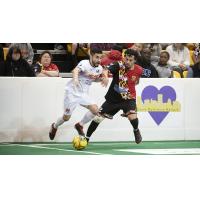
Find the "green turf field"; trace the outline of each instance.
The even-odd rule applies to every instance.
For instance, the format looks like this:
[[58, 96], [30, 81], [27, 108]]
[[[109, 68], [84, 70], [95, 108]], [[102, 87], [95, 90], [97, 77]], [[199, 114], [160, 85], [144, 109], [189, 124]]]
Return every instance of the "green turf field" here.
[[86, 150], [78, 151], [73, 148], [71, 143], [0, 143], [0, 155], [200, 155], [200, 141], [158, 141], [152, 142], [144, 142], [138, 145], [132, 142], [91, 142], [88, 146]]

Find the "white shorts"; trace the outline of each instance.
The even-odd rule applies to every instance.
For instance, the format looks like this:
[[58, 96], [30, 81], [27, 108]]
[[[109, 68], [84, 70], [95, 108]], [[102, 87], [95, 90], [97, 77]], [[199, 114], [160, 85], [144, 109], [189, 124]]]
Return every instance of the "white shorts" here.
[[64, 101], [64, 115], [71, 115], [72, 113], [75, 109], [77, 105], [80, 105], [85, 107], [85, 106], [97, 104], [94, 101], [88, 94], [82, 93], [82, 95], [75, 95], [67, 91], [65, 92]]

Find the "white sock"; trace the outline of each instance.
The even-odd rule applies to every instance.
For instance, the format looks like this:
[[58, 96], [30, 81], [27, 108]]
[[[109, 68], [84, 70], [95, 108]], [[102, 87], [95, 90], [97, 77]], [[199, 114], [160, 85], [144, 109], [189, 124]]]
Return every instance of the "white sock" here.
[[80, 122], [78, 123], [82, 126], [85, 125], [87, 123], [92, 120], [95, 116], [96, 115], [92, 114], [89, 110], [84, 116]]
[[57, 130], [58, 126], [62, 125], [65, 121], [64, 122], [63, 117], [59, 118], [58, 118], [57, 122], [54, 124], [54, 128], [56, 128]]

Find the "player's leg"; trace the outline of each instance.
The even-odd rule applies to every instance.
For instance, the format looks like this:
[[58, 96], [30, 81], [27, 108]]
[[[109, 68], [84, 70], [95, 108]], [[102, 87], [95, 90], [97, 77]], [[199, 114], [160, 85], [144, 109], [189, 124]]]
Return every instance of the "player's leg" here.
[[56, 122], [54, 123], [52, 123], [51, 128], [49, 132], [49, 138], [52, 140], [55, 138], [57, 130], [58, 130], [58, 127], [62, 125], [62, 124], [70, 119], [71, 115], [65, 115], [65, 113], [62, 117], [58, 118]]
[[75, 126], [74, 126], [80, 136], [85, 136], [83, 129], [83, 126], [87, 123], [93, 119], [98, 112], [98, 107], [93, 99], [94, 98], [92, 98], [87, 94], [83, 94], [79, 99], [79, 105], [80, 105], [88, 109], [89, 110], [84, 116], [81, 120], [81, 121], [75, 124]]
[[52, 123], [49, 133], [49, 137], [52, 141], [55, 138], [56, 134], [57, 131], [59, 126], [61, 126], [64, 122], [68, 121], [71, 117], [72, 112], [73, 112], [77, 105], [76, 98], [73, 97], [73, 95], [69, 95], [65, 94], [64, 103], [64, 113], [62, 117], [58, 118], [56, 122]]
[[115, 114], [119, 111], [119, 108], [117, 106], [106, 101], [107, 102], [104, 102], [100, 109], [99, 114], [95, 116], [93, 120], [90, 124], [87, 131], [86, 138], [88, 142], [90, 138], [95, 131], [99, 125], [105, 118], [112, 119]]
[[139, 128], [138, 129], [139, 121], [137, 115], [136, 108], [136, 104], [135, 100], [132, 100], [124, 102], [123, 109], [122, 107], [124, 114], [122, 114], [126, 117], [127, 117], [131, 124], [132, 125], [135, 138], [135, 142], [138, 144], [142, 142], [142, 138]]
[[85, 107], [90, 110], [84, 115], [84, 116], [81, 121], [75, 124], [75, 128], [78, 132], [80, 136], [85, 136], [83, 129], [83, 126], [94, 118], [96, 114], [97, 116], [98, 112], [98, 106], [95, 104], [90, 104], [92, 105], [83, 106]]

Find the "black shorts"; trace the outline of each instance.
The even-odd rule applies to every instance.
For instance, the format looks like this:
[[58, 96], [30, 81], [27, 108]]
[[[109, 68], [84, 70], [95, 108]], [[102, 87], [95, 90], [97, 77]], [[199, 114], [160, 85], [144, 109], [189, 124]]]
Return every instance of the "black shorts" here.
[[106, 101], [103, 103], [100, 109], [99, 113], [105, 117], [110, 118], [108, 119], [112, 119], [112, 118], [118, 111], [123, 110], [123, 116], [126, 116], [131, 113], [136, 113], [136, 103], [135, 99], [131, 99], [133, 100], [127, 100], [123, 102], [117, 103], [113, 103]]

